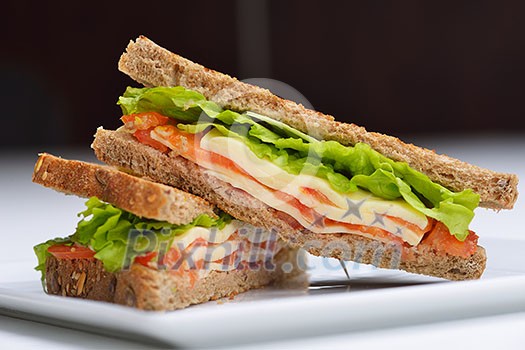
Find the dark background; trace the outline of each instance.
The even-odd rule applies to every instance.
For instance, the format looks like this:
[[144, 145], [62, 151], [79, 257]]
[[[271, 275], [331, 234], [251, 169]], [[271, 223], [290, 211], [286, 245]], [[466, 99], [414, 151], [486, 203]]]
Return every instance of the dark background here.
[[108, 128], [119, 127], [120, 110], [114, 103], [127, 85], [135, 84], [117, 69], [117, 61], [129, 40], [143, 34], [165, 47], [203, 65], [240, 78], [268, 77], [285, 82], [296, 88], [320, 111], [334, 115], [338, 119], [364, 125], [367, 129], [404, 136], [419, 133], [442, 133], [517, 132], [525, 130], [525, 1], [307, 1], [233, 1], [107, 2], [37, 1], [3, 1], [1, 28], [3, 34], [0, 61], [2, 121], [3, 130], [0, 148], [54, 145], [89, 145], [96, 127], [103, 125]]

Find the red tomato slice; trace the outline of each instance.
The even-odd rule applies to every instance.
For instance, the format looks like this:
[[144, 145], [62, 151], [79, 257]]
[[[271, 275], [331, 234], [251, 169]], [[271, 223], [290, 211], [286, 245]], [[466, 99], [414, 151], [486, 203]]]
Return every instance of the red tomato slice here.
[[279, 218], [279, 219], [284, 221], [288, 223], [292, 229], [297, 230], [304, 228], [296, 219], [282, 211], [276, 210], [273, 214]]
[[[299, 210], [301, 212], [302, 216], [306, 218], [310, 222], [312, 222], [312, 225], [320, 226], [324, 226], [325, 219], [321, 217], [318, 213], [311, 208], [303, 204], [296, 198], [284, 192], [280, 191], [273, 190], [276, 197]], [[317, 218], [317, 223], [316, 221]]]
[[234, 265], [237, 259], [238, 253], [238, 251], [234, 251], [233, 253], [218, 261], [224, 266], [229, 266]]
[[159, 260], [159, 266], [161, 266], [167, 269], [169, 269], [176, 265], [180, 265], [179, 261], [181, 258], [181, 254], [179, 250], [175, 248], [170, 248], [164, 255], [163, 254]]
[[[167, 141], [171, 145], [170, 149], [171, 148], [184, 157], [193, 161], [195, 161], [198, 152], [204, 151], [199, 147], [200, 141], [199, 142], [200, 135], [191, 134], [178, 129], [176, 125], [166, 124], [168, 125], [161, 125], [154, 128], [153, 132], [158, 136]], [[199, 157], [203, 155], [199, 153]]]
[[330, 219], [325, 219], [326, 225], [343, 226], [354, 231], [359, 231], [370, 235], [377, 238], [382, 238], [392, 242], [400, 245], [404, 245], [404, 242], [401, 237], [396, 236], [389, 232], [383, 229], [377, 227], [371, 226], [359, 225], [342, 222], [335, 221]]
[[311, 188], [307, 187], [300, 187], [300, 191], [305, 194], [311, 196], [321, 203], [327, 204], [332, 206], [337, 207], [328, 197], [321, 192], [316, 189]]
[[474, 232], [470, 231], [465, 241], [461, 242], [455, 238], [444, 224], [437, 221], [432, 231], [430, 231], [420, 244], [423, 245], [427, 245], [435, 249], [439, 252], [446, 253], [450, 255], [464, 257], [462, 258], [467, 258], [476, 253], [478, 237]]
[[141, 130], [146, 130], [159, 125], [163, 125], [168, 123], [169, 118], [162, 115], [156, 112], [145, 112], [143, 113], [138, 113], [127, 115], [121, 117], [121, 121], [128, 127], [132, 129]]
[[400, 225], [400, 226], [409, 228], [412, 231], [418, 234], [423, 234], [431, 230], [434, 224], [435, 219], [429, 218], [427, 216], [428, 223], [427, 221], [427, 226], [423, 229], [422, 229], [418, 226], [405, 220], [401, 218], [387, 215], [383, 215], [390, 220], [395, 222]]
[[134, 262], [142, 265], [147, 266], [149, 262], [153, 260], [156, 256], [158, 254], [154, 251], [147, 253], [144, 255], [139, 256], [135, 257]]
[[239, 174], [249, 178], [257, 182], [260, 182], [241, 168], [234, 162], [228, 158], [216, 153], [200, 149], [198, 156], [204, 158], [199, 159], [208, 159], [210, 163], [216, 164], [223, 168], [228, 170]]
[[89, 259], [94, 258], [95, 252], [88, 248], [83, 246], [75, 245], [70, 246], [59, 244], [61, 245], [55, 245], [48, 248], [48, 252], [58, 259]]
[[164, 153], [168, 151], [168, 147], [167, 147], [163, 144], [151, 138], [150, 134], [151, 130], [137, 130], [133, 135], [142, 143], [150, 146]]

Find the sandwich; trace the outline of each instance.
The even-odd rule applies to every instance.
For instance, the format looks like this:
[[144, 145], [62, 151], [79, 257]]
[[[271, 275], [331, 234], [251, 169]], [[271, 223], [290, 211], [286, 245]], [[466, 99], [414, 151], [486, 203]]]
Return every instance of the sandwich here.
[[275, 233], [260, 229], [234, 219], [202, 199], [181, 190], [129, 174], [107, 166], [63, 159], [47, 154], [41, 154], [36, 163], [33, 175], [34, 182], [61, 192], [87, 198], [86, 209], [79, 214], [81, 218], [74, 233], [64, 238], [51, 239], [34, 247], [39, 263], [36, 269], [42, 272], [42, 280], [47, 293], [110, 302], [148, 310], [172, 310], [225, 297], [232, 297], [241, 292], [275, 283], [284, 283], [293, 276], [300, 280], [297, 250], [287, 247]]
[[517, 176], [488, 170], [401, 141], [394, 137], [366, 131], [363, 127], [336, 121], [333, 117], [276, 96], [266, 89], [244, 83], [232, 77], [204, 67], [167, 50], [142, 35], [128, 45], [119, 62], [119, 69], [144, 86], [128, 87], [118, 101], [122, 111], [122, 126], [116, 130], [98, 129], [92, 146], [98, 159], [108, 164], [200, 196], [235, 218], [277, 233], [290, 247], [301, 248], [315, 255], [346, 260], [453, 280], [478, 279], [486, 266], [486, 251], [477, 243], [478, 237], [469, 227], [478, 206], [498, 210], [512, 208], [517, 198]]

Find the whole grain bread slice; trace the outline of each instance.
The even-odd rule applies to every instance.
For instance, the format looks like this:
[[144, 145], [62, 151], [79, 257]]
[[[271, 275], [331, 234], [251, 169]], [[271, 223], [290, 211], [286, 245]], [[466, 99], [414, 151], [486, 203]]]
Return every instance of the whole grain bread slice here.
[[67, 160], [44, 153], [39, 156], [35, 166], [32, 181], [39, 184], [67, 194], [72, 194], [86, 198], [95, 196], [102, 200], [141, 217], [163, 221], [178, 225], [188, 224], [201, 214], [207, 214], [215, 218], [214, 207], [201, 198], [175, 188], [130, 175], [118, 170], [106, 166], [73, 160]]
[[145, 310], [172, 310], [184, 308], [193, 304], [197, 304], [226, 297], [231, 297], [248, 290], [263, 287], [273, 283], [280, 284], [284, 282], [287, 286], [291, 286], [290, 281], [294, 281], [296, 287], [305, 287], [305, 274], [296, 266], [298, 250], [283, 248], [273, 259], [273, 269], [260, 268], [256, 269], [240, 269], [228, 271], [210, 271], [207, 276], [198, 280], [193, 285], [182, 274], [174, 274], [168, 270], [155, 270], [139, 264], [132, 265], [129, 270], [115, 273], [110, 273], [105, 270], [101, 261], [94, 259], [58, 259], [52, 256], [46, 260], [46, 290], [50, 294], [110, 302], [134, 307]]
[[378, 267], [396, 269], [454, 280], [478, 279], [485, 269], [486, 257], [484, 249], [479, 247], [474, 255], [467, 258], [441, 254], [432, 249], [419, 246], [413, 247], [408, 252], [400, 250], [399, 246], [375, 240], [355, 234], [317, 234], [303, 228], [297, 228], [290, 216], [272, 208], [242, 190], [237, 189], [207, 173], [204, 169], [173, 152], [165, 154], [151, 147], [142, 144], [126, 133], [118, 131], [110, 131], [98, 128], [92, 147], [98, 159], [108, 164], [126, 169], [142, 176], [147, 176], [155, 181], [177, 187], [202, 197], [236, 218], [257, 226], [276, 231], [291, 247], [304, 249], [315, 255], [354, 261], [374, 265]]
[[368, 132], [365, 128], [352, 124], [337, 122], [332, 116], [308, 109], [301, 105], [274, 95], [269, 90], [241, 82], [234, 78], [190, 61], [159, 46], [144, 36], [140, 36], [135, 42], [131, 41], [119, 60], [119, 69], [138, 82], [148, 86], [180, 86], [200, 92], [207, 98], [223, 107], [238, 111], [254, 111], [290, 125], [319, 139], [339, 141], [342, 145], [353, 145], [359, 142], [366, 143], [385, 156], [394, 160], [405, 162], [415, 169], [427, 175], [432, 180], [454, 191], [460, 191], [470, 188], [481, 196], [480, 206], [495, 209], [512, 209], [518, 195], [517, 187], [518, 179], [516, 175], [497, 172], [475, 166], [415, 145], [405, 143], [394, 137], [373, 132]]

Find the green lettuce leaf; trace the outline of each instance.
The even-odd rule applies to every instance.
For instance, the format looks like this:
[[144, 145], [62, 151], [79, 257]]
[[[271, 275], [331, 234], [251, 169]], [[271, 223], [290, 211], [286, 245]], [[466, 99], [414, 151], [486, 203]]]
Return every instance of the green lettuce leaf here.
[[190, 223], [185, 225], [176, 225], [160, 221], [145, 219], [101, 201], [97, 197], [92, 197], [85, 203], [87, 208], [78, 215], [82, 218], [77, 225], [75, 233], [66, 238], [57, 238], [35, 246], [34, 250], [38, 260], [38, 265], [35, 269], [42, 272], [42, 281], [45, 277], [45, 261], [50, 255], [48, 248], [56, 244], [71, 244], [76, 243], [90, 248], [96, 253], [93, 257], [102, 261], [106, 270], [110, 272], [116, 272], [129, 267], [137, 256], [141, 256], [153, 251], [165, 253], [162, 249], [166, 250], [171, 246], [176, 236], [180, 235], [197, 226], [209, 228], [214, 227], [221, 229], [231, 221], [231, 217], [224, 213], [217, 218], [213, 218], [206, 214], [201, 214]]
[[69, 238], [57, 238], [49, 240], [43, 243], [41, 243], [33, 247], [33, 249], [37, 258], [38, 264], [34, 269], [41, 272], [41, 277], [42, 283], [44, 283], [45, 275], [45, 263], [50, 254], [48, 251], [49, 247], [60, 244], [70, 245], [74, 243]]
[[123, 95], [119, 99], [117, 103], [121, 108], [124, 115], [153, 111], [176, 119], [180, 121], [192, 122], [197, 121], [200, 117], [205, 118], [209, 116], [212, 118], [223, 111], [217, 104], [207, 100], [202, 94], [180, 87], [170, 87], [138, 88], [128, 87]]
[[360, 187], [379, 197], [389, 200], [402, 198], [416, 210], [430, 217], [443, 222], [458, 240], [463, 241], [468, 235], [468, 227], [474, 216], [474, 209], [479, 205], [479, 196], [470, 189], [459, 192], [454, 192], [432, 181], [425, 175], [413, 169], [405, 163], [393, 161], [374, 150], [367, 144], [359, 143], [352, 147], [343, 145], [335, 141], [318, 140], [281, 122], [253, 112], [238, 113], [230, 110], [224, 110], [198, 93], [181, 87], [161, 88], [128, 88], [118, 102], [124, 114], [152, 111], [156, 111], [179, 121], [178, 127], [183, 131], [195, 133], [214, 128], [223, 135], [241, 140], [261, 159], [267, 159], [291, 174], [304, 173], [317, 176], [328, 181], [333, 189], [341, 193], [355, 192]]

